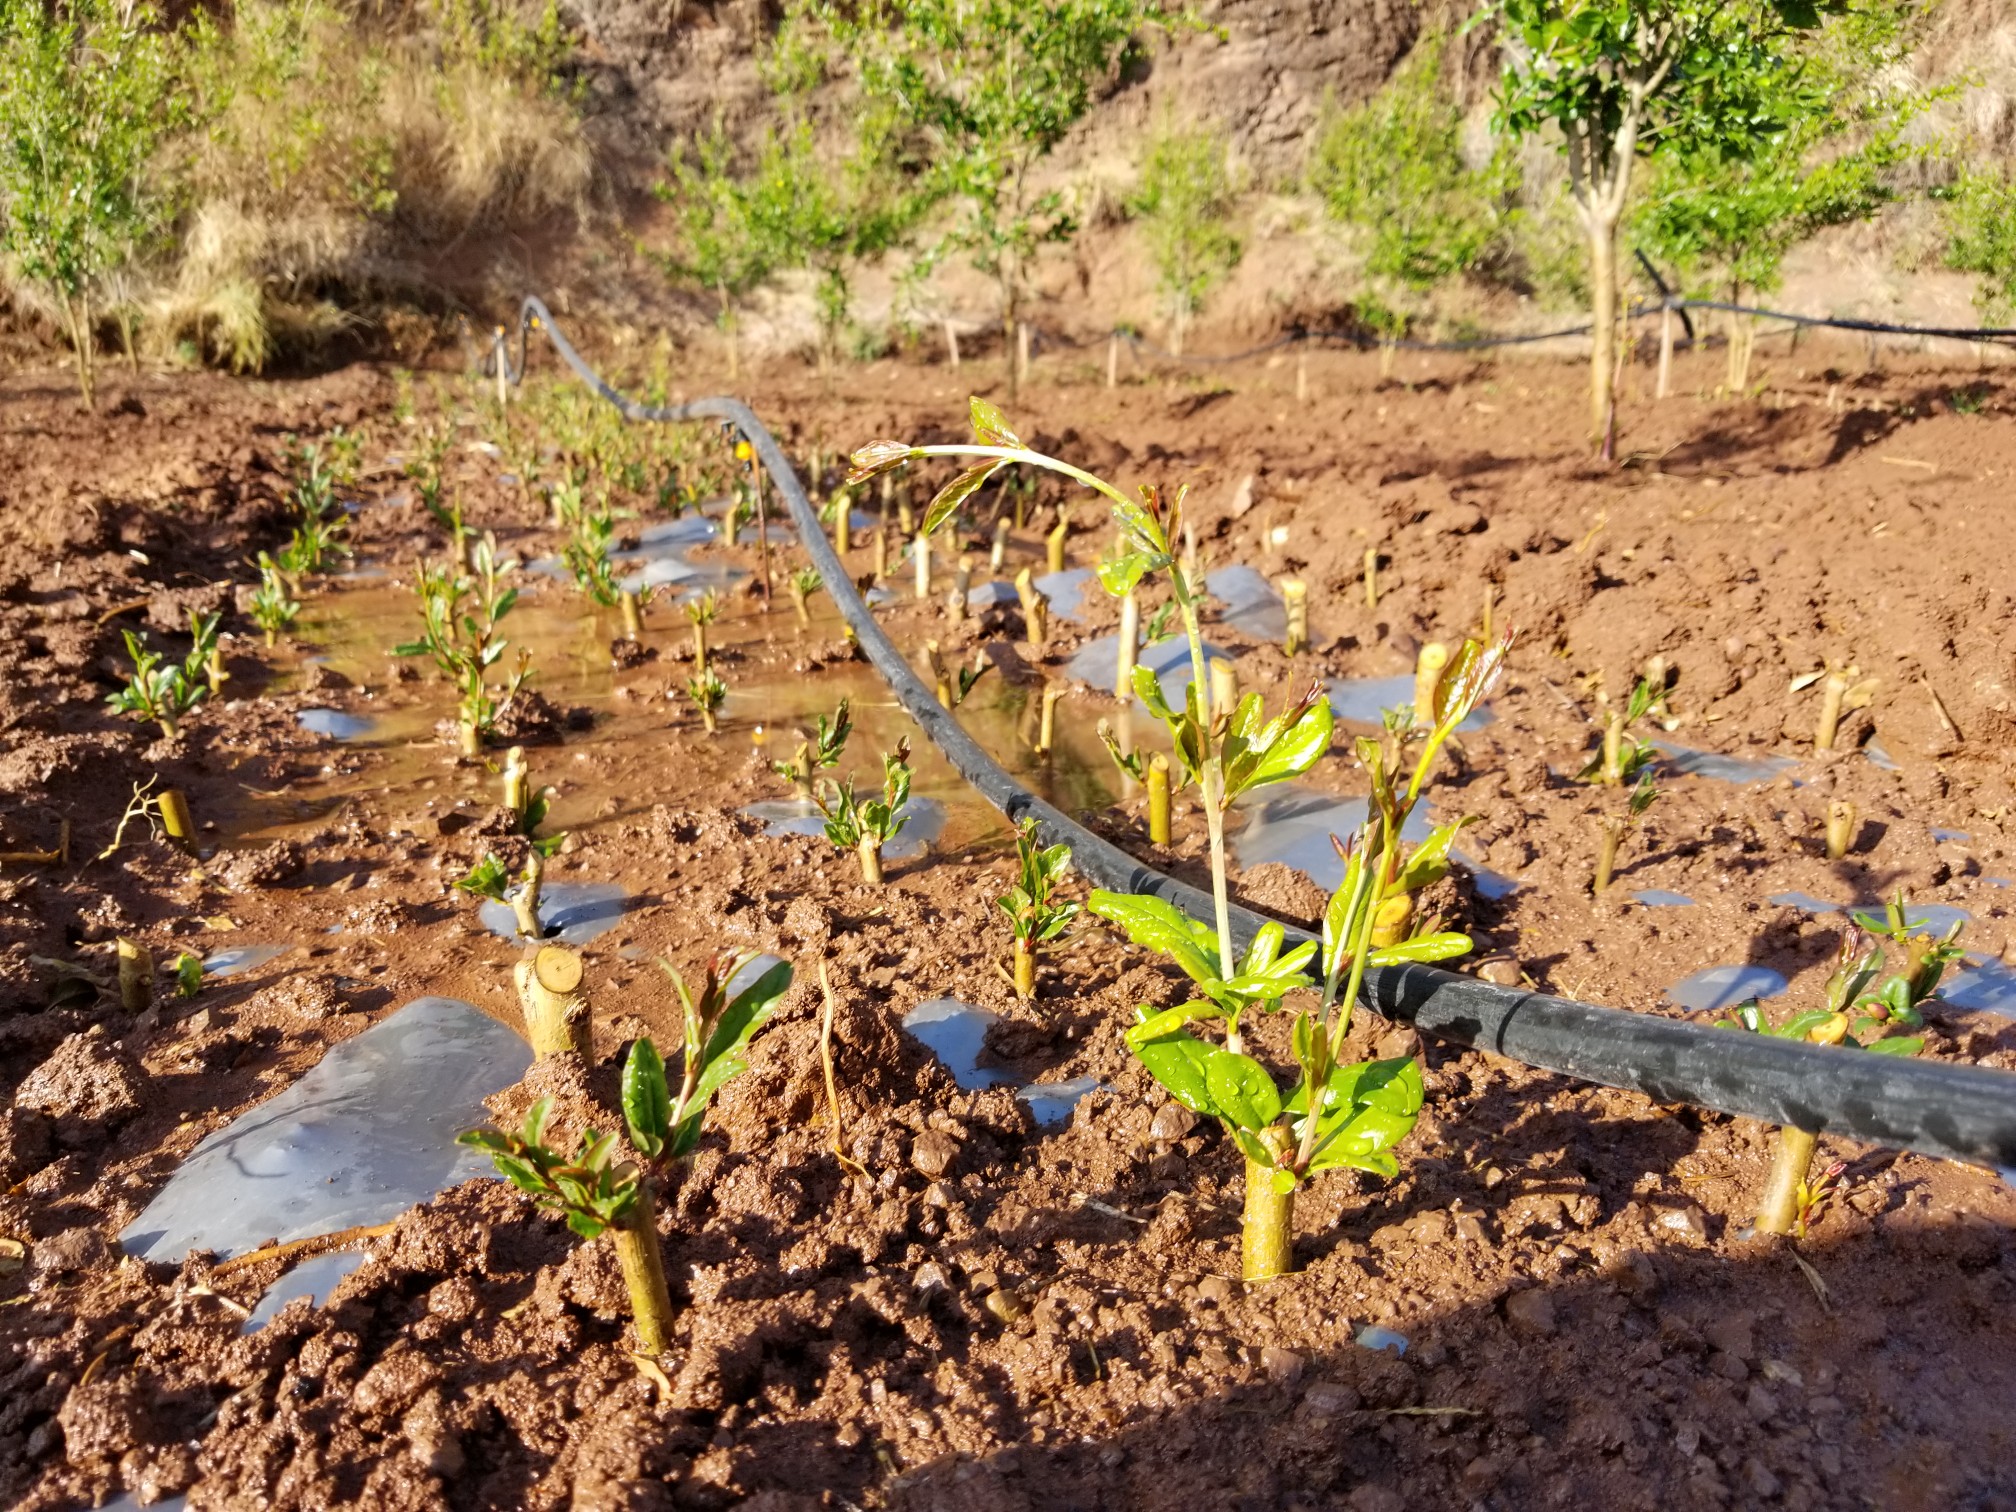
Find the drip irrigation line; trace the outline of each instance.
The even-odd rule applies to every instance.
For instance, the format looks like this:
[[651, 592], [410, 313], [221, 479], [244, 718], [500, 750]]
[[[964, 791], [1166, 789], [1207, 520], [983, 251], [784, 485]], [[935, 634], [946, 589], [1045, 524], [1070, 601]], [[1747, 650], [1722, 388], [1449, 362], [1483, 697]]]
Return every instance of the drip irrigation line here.
[[[1363, 990], [1366, 1006], [1435, 1038], [1472, 1047], [1578, 1080], [1639, 1092], [1662, 1104], [1690, 1103], [1725, 1113], [2003, 1169], [2016, 1167], [2016, 1076], [1980, 1067], [1894, 1058], [1794, 1042], [1511, 989], [1419, 964], [1368, 970]], [[960, 726], [877, 623], [827, 536], [789, 458], [750, 406], [735, 398], [713, 397], [665, 407], [641, 403], [610, 387], [557, 328], [542, 301], [529, 296], [522, 306], [516, 383], [524, 374], [526, 333], [537, 326], [572, 372], [629, 419], [646, 422], [720, 421], [747, 439], [785, 501], [807, 551], [863, 653], [919, 727], [968, 783], [1013, 823], [1033, 817], [1043, 844], [1068, 844], [1076, 869], [1102, 888], [1159, 897], [1202, 921], [1214, 916], [1211, 895], [1153, 869], [1080, 825], [1016, 781]], [[1232, 927], [1241, 946], [1268, 920], [1234, 904]], [[1307, 931], [1290, 927], [1291, 944], [1314, 938]]]

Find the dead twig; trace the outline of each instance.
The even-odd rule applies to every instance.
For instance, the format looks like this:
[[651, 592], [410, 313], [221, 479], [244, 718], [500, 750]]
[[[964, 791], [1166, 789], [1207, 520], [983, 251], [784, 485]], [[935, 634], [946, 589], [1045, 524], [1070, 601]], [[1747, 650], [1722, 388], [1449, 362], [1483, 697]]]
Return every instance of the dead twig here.
[[376, 1225], [355, 1227], [280, 1244], [271, 1245], [222, 1261], [210, 1270], [212, 1276], [228, 1275], [268, 1260], [304, 1257], [344, 1248], [392, 1233], [397, 1221]]
[[831, 1149], [838, 1163], [849, 1173], [865, 1181], [871, 1179], [865, 1167], [845, 1153], [843, 1116], [838, 1096], [831, 1040], [837, 998], [831, 986], [827, 965], [822, 959], [819, 970], [823, 1007], [820, 1040], [820, 1052], [827, 1098], [831, 1136]]

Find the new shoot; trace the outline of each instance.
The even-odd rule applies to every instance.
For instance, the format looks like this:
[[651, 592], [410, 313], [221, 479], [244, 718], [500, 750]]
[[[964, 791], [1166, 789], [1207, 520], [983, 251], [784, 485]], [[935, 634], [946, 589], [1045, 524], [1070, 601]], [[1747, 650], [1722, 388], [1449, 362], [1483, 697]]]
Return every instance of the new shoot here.
[[253, 621], [264, 633], [266, 646], [273, 647], [279, 634], [292, 628], [298, 617], [302, 606], [291, 594], [286, 579], [268, 553], [261, 551], [256, 558], [260, 574], [260, 584], [250, 598], [250, 615]]
[[788, 583], [795, 613], [801, 627], [810, 628], [812, 622], [809, 604], [811, 596], [821, 590], [824, 585], [822, 576], [816, 569], [804, 568], [793, 573]]
[[908, 801], [912, 779], [907, 737], [883, 757], [884, 777], [881, 798], [858, 798], [853, 778], [822, 782], [813, 798], [824, 819], [824, 834], [840, 850], [853, 850], [858, 856], [864, 881], [877, 887], [884, 882], [882, 854], [885, 846], [898, 835], [909, 819], [903, 811]]
[[134, 668], [126, 684], [108, 697], [107, 702], [116, 711], [142, 722], [154, 721], [168, 739], [176, 736], [180, 720], [212, 693], [212, 667], [221, 616], [215, 613], [207, 616], [191, 615], [192, 648], [181, 663], [171, 662], [149, 647], [144, 637], [129, 630], [123, 632], [126, 649]]
[[687, 680], [684, 690], [688, 699], [699, 712], [705, 732], [710, 735], [718, 734], [720, 712], [728, 693], [727, 685], [713, 669], [704, 667], [697, 675]]
[[[1963, 926], [1957, 921], [1942, 937], [1912, 929], [1901, 893], [1880, 916], [1856, 914], [1824, 993], [1824, 1006], [1799, 1012], [1781, 1026], [1771, 1026], [1754, 998], [1716, 1025], [1794, 1041], [1851, 1048], [1885, 1055], [1914, 1056], [1923, 1048], [1923, 1037], [1893, 1032], [1923, 1027], [1922, 1004], [1934, 998], [1944, 968], [1965, 955], [1957, 941]], [[1837, 1171], [1824, 1172], [1818, 1180], [1809, 1177], [1819, 1133], [1789, 1125], [1779, 1128], [1774, 1161], [1755, 1223], [1757, 1233], [1804, 1235], [1822, 1207]], [[1887, 975], [1886, 942], [1902, 948], [1902, 969]]]
[[718, 616], [719, 600], [713, 589], [709, 588], [684, 604], [684, 612], [693, 628], [693, 658], [696, 672], [704, 677], [709, 671], [709, 652], [707, 628]]
[[528, 654], [521, 649], [514, 668], [499, 688], [489, 682], [490, 669], [500, 661], [509, 643], [498, 634], [498, 625], [517, 603], [518, 590], [501, 586], [500, 579], [518, 565], [514, 560], [498, 561], [494, 539], [487, 534], [472, 548], [473, 569], [465, 575], [451, 563], [436, 567], [423, 561], [418, 567], [415, 588], [421, 600], [423, 627], [421, 639], [393, 647], [395, 656], [428, 656], [457, 691], [459, 744], [463, 757], [477, 758], [485, 740], [531, 675]]
[[851, 708], [849, 699], [842, 697], [831, 720], [822, 714], [816, 717], [816, 731], [810, 739], [801, 740], [791, 761], [772, 761], [772, 770], [789, 781], [806, 802], [813, 801], [812, 783], [815, 773], [837, 765], [851, 733]]
[[746, 1048], [791, 985], [792, 967], [782, 961], [730, 996], [728, 984], [747, 962], [733, 957], [712, 961], [697, 996], [674, 970], [661, 961], [678, 990], [684, 1014], [685, 1042], [676, 1097], [660, 1052], [649, 1037], [633, 1042], [621, 1079], [622, 1118], [635, 1159], [618, 1159], [617, 1134], [583, 1130], [571, 1151], [546, 1139], [552, 1101], [540, 1098], [517, 1131], [486, 1127], [462, 1133], [456, 1142], [489, 1154], [499, 1173], [539, 1205], [560, 1213], [571, 1230], [586, 1241], [610, 1235], [628, 1292], [639, 1353], [656, 1359], [669, 1349], [674, 1315], [656, 1225], [654, 1176], [697, 1148], [708, 1106], [720, 1089], [747, 1069]]
[[1035, 819], [1026, 819], [1016, 828], [1018, 883], [996, 901], [1009, 920], [1014, 942], [1011, 971], [1007, 976], [1018, 997], [1027, 1002], [1035, 997], [1037, 951], [1057, 939], [1080, 910], [1077, 904], [1058, 900], [1055, 890], [1070, 868], [1070, 848], [1062, 843], [1045, 848], [1037, 844]]

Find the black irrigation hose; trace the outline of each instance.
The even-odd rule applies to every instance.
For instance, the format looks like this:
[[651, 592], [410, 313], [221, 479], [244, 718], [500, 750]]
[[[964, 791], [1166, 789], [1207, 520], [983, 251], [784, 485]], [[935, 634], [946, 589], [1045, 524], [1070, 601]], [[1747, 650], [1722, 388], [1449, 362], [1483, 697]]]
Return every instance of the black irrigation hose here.
[[[2016, 1166], [2016, 1076], [1978, 1067], [1859, 1054], [1512, 990], [1423, 965], [1370, 970], [1364, 987], [1367, 1006], [1437, 1038], [1481, 1049], [1579, 1080], [1641, 1092], [1658, 1102], [1696, 1104], [1722, 1112], [2005, 1169]], [[576, 375], [633, 421], [720, 421], [748, 439], [790, 509], [804, 545], [866, 656], [922, 730], [973, 787], [1013, 822], [1033, 816], [1043, 842], [1069, 844], [1076, 868], [1101, 887], [1156, 896], [1203, 920], [1213, 916], [1210, 895], [1152, 869], [1079, 825], [1016, 782], [944, 709], [875, 620], [832, 547], [786, 453], [746, 403], [725, 396], [665, 407], [644, 405], [610, 388], [556, 327], [541, 300], [527, 297], [521, 311], [518, 380], [524, 371], [526, 330], [537, 324]], [[1233, 930], [1243, 943], [1265, 920], [1235, 905]]]

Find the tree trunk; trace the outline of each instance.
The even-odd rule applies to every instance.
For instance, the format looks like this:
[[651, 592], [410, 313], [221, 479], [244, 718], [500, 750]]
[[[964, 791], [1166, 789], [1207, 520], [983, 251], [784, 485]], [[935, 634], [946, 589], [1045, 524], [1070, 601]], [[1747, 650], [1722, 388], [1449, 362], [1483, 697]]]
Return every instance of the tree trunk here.
[[721, 322], [727, 339], [729, 376], [732, 381], [738, 378], [738, 349], [734, 314], [728, 290], [725, 281], [717, 284], [717, 292], [720, 304]]
[[96, 404], [89, 300], [80, 295], [77, 299], [64, 301], [73, 348], [73, 359], [85, 408], [89, 411], [95, 411]]
[[1608, 434], [1614, 402], [1615, 336], [1617, 289], [1615, 260], [1616, 244], [1616, 218], [1595, 207], [1589, 215], [1592, 316], [1591, 390], [1591, 438], [1600, 441]]

